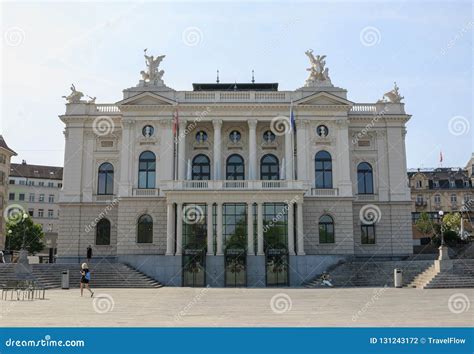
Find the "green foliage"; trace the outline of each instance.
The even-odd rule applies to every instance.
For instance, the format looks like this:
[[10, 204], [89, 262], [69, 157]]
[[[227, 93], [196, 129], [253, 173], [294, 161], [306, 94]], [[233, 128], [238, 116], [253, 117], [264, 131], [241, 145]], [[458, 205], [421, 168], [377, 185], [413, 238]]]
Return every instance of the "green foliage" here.
[[30, 252], [28, 253], [34, 254], [40, 251], [44, 248], [44, 234], [41, 225], [34, 223], [32, 219], [29, 217], [24, 220], [17, 222], [7, 222], [7, 230], [6, 245], [8, 245], [11, 250], [20, 250], [22, 246], [24, 236], [26, 236], [26, 249]]
[[426, 212], [422, 212], [419, 217], [415, 224], [416, 227], [419, 232], [423, 234], [423, 236], [427, 237], [428, 236], [433, 236], [435, 232], [435, 226], [433, 222], [429, 216]]
[[442, 220], [443, 230], [448, 231], [453, 231], [459, 233], [461, 224], [461, 214], [459, 213], [449, 213], [443, 216]]

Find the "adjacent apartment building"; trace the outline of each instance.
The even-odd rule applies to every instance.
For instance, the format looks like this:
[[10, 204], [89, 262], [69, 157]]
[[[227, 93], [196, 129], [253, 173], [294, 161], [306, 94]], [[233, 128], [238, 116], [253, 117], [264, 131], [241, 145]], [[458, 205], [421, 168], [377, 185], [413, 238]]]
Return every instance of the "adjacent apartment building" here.
[[435, 222], [439, 222], [439, 210], [445, 213], [462, 211], [465, 230], [472, 234], [474, 222], [474, 160], [471, 156], [470, 160], [464, 168], [459, 168], [443, 167], [428, 169], [418, 169], [409, 171], [408, 173], [410, 184], [412, 204], [412, 223], [413, 229], [414, 245], [430, 243], [430, 239], [422, 235], [416, 228], [416, 222], [422, 212], [426, 212]]
[[5, 212], [7, 200], [8, 190], [8, 178], [10, 170], [10, 165], [11, 157], [17, 155], [15, 151], [8, 147], [2, 135], [0, 135], [0, 250], [5, 249], [6, 229], [6, 221]]
[[45, 235], [45, 249], [37, 255], [43, 256], [47, 256], [50, 261], [53, 261], [57, 246], [57, 242], [59, 214], [59, 196], [62, 185], [63, 167], [36, 165], [32, 165], [23, 160], [22, 164], [11, 164], [9, 179], [8, 202], [9, 206], [14, 205], [20, 205], [32, 218], [34, 222], [41, 225]]

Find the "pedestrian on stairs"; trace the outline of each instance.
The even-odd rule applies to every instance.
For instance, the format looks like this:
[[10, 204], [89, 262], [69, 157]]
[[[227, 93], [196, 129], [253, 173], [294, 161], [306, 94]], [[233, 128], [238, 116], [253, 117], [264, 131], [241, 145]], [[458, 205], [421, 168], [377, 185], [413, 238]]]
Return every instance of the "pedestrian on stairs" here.
[[91, 297], [93, 297], [94, 293], [90, 288], [89, 284], [90, 280], [90, 271], [89, 271], [87, 263], [83, 263], [81, 267], [81, 279], [80, 283], [81, 297], [83, 296], [83, 290], [84, 286], [88, 289], [91, 294]]
[[1, 249], [0, 252], [0, 263], [6, 263], [5, 261], [4, 254], [4, 253]]
[[90, 263], [92, 256], [92, 248], [90, 244], [87, 248], [86, 257], [87, 255], [87, 262]]

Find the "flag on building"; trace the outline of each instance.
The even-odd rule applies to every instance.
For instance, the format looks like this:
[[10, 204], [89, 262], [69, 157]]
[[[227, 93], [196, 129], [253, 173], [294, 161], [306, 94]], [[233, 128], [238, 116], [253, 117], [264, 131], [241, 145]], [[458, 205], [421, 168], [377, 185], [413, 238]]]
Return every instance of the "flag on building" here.
[[176, 136], [178, 131], [179, 119], [178, 109], [176, 107], [173, 117], [173, 135]]
[[443, 162], [443, 155], [441, 150], [440, 152], [440, 162], [439, 160], [440, 164]]

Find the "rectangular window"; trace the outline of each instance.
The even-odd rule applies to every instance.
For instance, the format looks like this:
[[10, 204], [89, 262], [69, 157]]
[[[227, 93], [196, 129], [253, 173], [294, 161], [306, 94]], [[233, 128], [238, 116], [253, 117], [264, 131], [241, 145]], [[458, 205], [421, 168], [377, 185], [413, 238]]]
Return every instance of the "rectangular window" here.
[[49, 195], [48, 200], [49, 203], [54, 203], [54, 195]]
[[40, 218], [44, 217], [44, 210], [42, 209], [38, 209], [38, 217]]
[[6, 156], [2, 154], [0, 154], [0, 163], [4, 164], [6, 161]]
[[183, 204], [183, 218], [182, 222], [183, 234], [183, 248], [188, 249], [205, 249], [207, 242], [207, 204]]
[[361, 225], [361, 243], [364, 244], [375, 244], [375, 225]]
[[21, 185], [26, 185], [26, 181], [24, 180], [20, 180], [19, 183]]
[[54, 216], [54, 211], [50, 209], [48, 211], [48, 218], [53, 218]]
[[[15, 180], [11, 179], [10, 181], [9, 179], [9, 184], [11, 185], [15, 185]], [[0, 175], [1, 177], [1, 172]]]
[[15, 193], [9, 193], [9, 200], [11, 201], [15, 200]]
[[34, 193], [30, 193], [29, 196], [29, 202], [35, 202], [35, 195]]
[[52, 182], [48, 182], [48, 187], [53, 187], [54, 185], [54, 183]]
[[44, 181], [40, 181], [39, 184], [39, 186], [44, 186]]
[[19, 196], [19, 201], [24, 201], [25, 199], [25, 194], [24, 193], [20, 193]]
[[58, 183], [58, 188], [62, 188], [62, 183]]
[[30, 186], [34, 186], [34, 181], [30, 181], [32, 180], [28, 181], [28, 185]]
[[452, 204], [456, 204], [457, 202], [457, 198], [456, 194], [452, 194], [451, 197], [451, 202]]
[[39, 197], [39, 202], [44, 202], [44, 196], [45, 198], [44, 194], [40, 194]]
[[34, 217], [34, 209], [29, 209], [28, 212], [29, 216]]
[[224, 248], [231, 247], [235, 249], [247, 249], [247, 204], [239, 204], [227, 203], [223, 205], [223, 232]]

